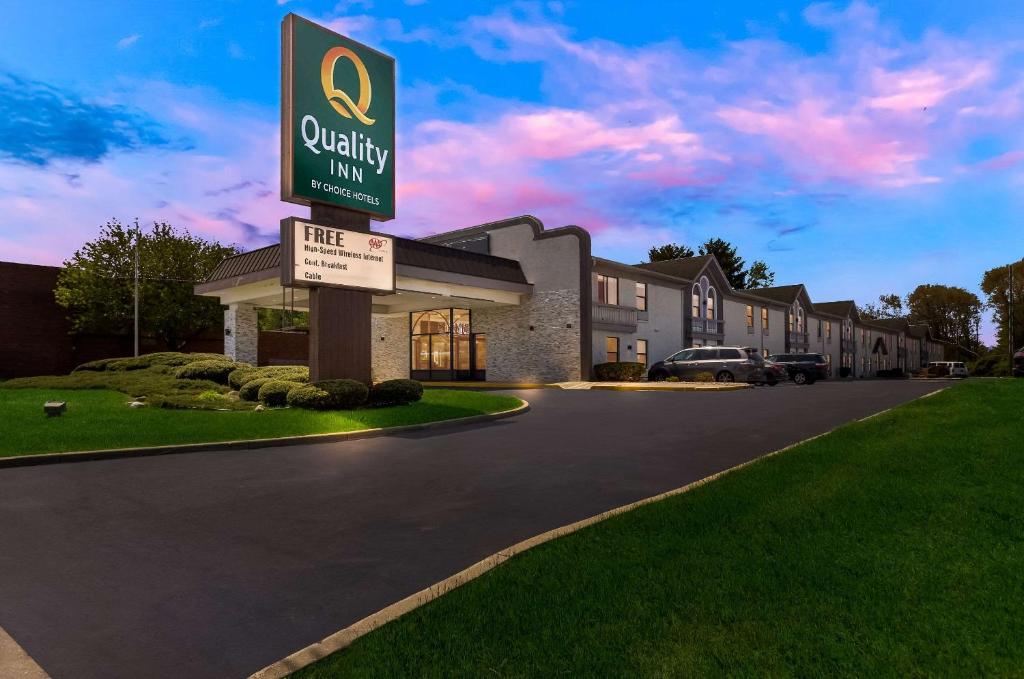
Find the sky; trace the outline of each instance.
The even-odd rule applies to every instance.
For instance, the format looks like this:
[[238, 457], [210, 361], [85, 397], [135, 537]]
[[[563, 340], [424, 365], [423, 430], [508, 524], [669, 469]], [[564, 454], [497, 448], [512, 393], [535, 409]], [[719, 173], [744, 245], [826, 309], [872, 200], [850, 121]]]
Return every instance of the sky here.
[[[279, 201], [280, 21], [291, 11], [386, 52], [397, 59], [397, 218], [374, 226], [382, 232], [416, 237], [524, 214], [537, 215], [549, 228], [575, 223], [592, 233], [594, 254], [629, 263], [644, 261], [649, 246], [672, 242], [696, 246], [713, 236], [732, 241], [746, 260], [764, 259], [776, 273], [776, 284], [805, 283], [813, 300], [874, 302], [881, 293], [905, 294], [921, 283], [960, 285], [976, 292], [984, 270], [1024, 256], [1024, 3], [903, 0], [889, 3], [687, 2], [438, 2], [431, 0], [328, 2], [265, 0], [152, 3], [90, 0], [10, 3], [0, 30], [0, 260], [59, 265], [109, 219], [169, 222], [203, 236], [249, 249], [276, 242], [281, 217], [308, 214], [305, 208]], [[992, 342], [993, 325], [984, 323], [982, 339]]]

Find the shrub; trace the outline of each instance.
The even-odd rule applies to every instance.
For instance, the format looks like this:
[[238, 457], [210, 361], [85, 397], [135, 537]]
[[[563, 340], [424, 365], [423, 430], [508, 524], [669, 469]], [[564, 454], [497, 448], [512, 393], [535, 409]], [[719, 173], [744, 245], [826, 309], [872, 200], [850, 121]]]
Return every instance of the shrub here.
[[193, 362], [179, 367], [173, 372], [174, 376], [180, 379], [203, 379], [212, 381], [222, 384], [227, 384], [229, 374], [238, 368], [239, 364], [224, 359], [220, 360], [205, 360]]
[[608, 362], [595, 365], [594, 372], [597, 379], [601, 381], [640, 381], [646, 372], [644, 364], [635, 362]]
[[420, 382], [408, 379], [394, 379], [375, 384], [369, 391], [369, 403], [374, 406], [405, 405], [421, 400], [424, 388]]
[[849, 366], [842, 366], [839, 371], [839, 377], [844, 378], [850, 377], [852, 370]]
[[289, 404], [304, 408], [323, 410], [354, 409], [366, 403], [369, 391], [365, 384], [354, 380], [339, 379], [322, 381], [309, 385], [302, 385], [289, 394], [288, 399]]
[[715, 375], [710, 372], [698, 372], [694, 377], [694, 382], [715, 382]]
[[288, 392], [287, 399], [288, 406], [314, 410], [328, 410], [333, 409], [333, 401], [330, 393], [311, 384], [300, 384]]
[[672, 375], [673, 376], [666, 377], [664, 381], [667, 382], [680, 382], [679, 377]]
[[268, 382], [272, 378], [258, 378], [247, 381], [238, 391], [240, 399], [246, 401], [254, 402], [259, 400], [259, 390], [264, 383]]
[[251, 366], [246, 366], [234, 369], [228, 376], [228, 386], [235, 390], [240, 390], [243, 385], [259, 376], [255, 373], [258, 369]]
[[947, 365], [943, 364], [939, 364], [937, 365], [932, 365], [927, 367], [927, 377], [933, 378], [940, 377], [945, 377], [949, 375], [949, 369]]
[[235, 389], [239, 389], [248, 381], [259, 378], [269, 378], [293, 382], [306, 383], [309, 379], [309, 369], [305, 366], [273, 366], [253, 367], [246, 364], [238, 364], [244, 366], [228, 375], [228, 385]]
[[119, 358], [105, 358], [84, 363], [74, 368], [72, 372], [91, 371], [99, 372], [108, 370], [110, 364], [123, 359]]
[[893, 368], [891, 369], [881, 369], [876, 371], [876, 377], [888, 379], [897, 379], [905, 377], [903, 371], [899, 368]]
[[260, 386], [258, 393], [259, 401], [269, 407], [282, 407], [287, 405], [287, 401], [288, 393], [299, 384], [298, 383], [275, 379], [269, 379]]
[[365, 404], [368, 398], [369, 390], [367, 386], [360, 381], [346, 379], [318, 381], [314, 386], [329, 393], [336, 409], [353, 409]]
[[230, 361], [225, 355], [212, 353], [156, 352], [135, 357], [119, 357], [102, 359], [85, 363], [75, 368], [73, 372], [84, 371], [126, 371], [148, 369], [155, 366], [163, 366], [176, 367], [199, 361], [217, 360], [222, 361]]

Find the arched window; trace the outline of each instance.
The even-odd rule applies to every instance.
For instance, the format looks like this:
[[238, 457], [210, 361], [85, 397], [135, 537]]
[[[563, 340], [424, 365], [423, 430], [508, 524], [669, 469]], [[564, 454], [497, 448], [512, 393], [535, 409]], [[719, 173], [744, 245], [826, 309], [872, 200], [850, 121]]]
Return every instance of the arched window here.
[[802, 307], [798, 303], [796, 307], [797, 329], [797, 333], [804, 333], [804, 315]]
[[430, 310], [414, 316], [412, 327], [412, 334], [418, 334], [445, 333], [449, 331], [449, 310]]
[[716, 317], [716, 310], [715, 303], [716, 305], [715, 291], [713, 288], [709, 288], [707, 293], [706, 314], [706, 318], [713, 321]]
[[692, 289], [691, 304], [691, 318], [697, 319], [701, 317], [700, 309], [701, 307], [701, 295], [699, 286], [695, 284]]

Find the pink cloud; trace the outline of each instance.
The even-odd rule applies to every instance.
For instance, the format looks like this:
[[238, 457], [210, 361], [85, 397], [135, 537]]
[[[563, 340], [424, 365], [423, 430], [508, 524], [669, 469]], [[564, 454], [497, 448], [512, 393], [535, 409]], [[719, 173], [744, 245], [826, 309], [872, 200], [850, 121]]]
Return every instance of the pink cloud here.
[[747, 108], [730, 106], [720, 108], [716, 114], [725, 124], [742, 133], [766, 137], [772, 143], [775, 153], [781, 157], [803, 177], [811, 181], [837, 178], [870, 183], [893, 180], [907, 180], [917, 176], [916, 163], [924, 157], [923, 150], [896, 135], [886, 136], [868, 118], [857, 112], [836, 113], [828, 111], [828, 104], [825, 100], [812, 99], [802, 101], [792, 107], [784, 108], [763, 104]]
[[1024, 151], [1016, 150], [1001, 154], [993, 158], [988, 159], [977, 164], [978, 167], [982, 169], [996, 171], [1006, 170], [1024, 163]]

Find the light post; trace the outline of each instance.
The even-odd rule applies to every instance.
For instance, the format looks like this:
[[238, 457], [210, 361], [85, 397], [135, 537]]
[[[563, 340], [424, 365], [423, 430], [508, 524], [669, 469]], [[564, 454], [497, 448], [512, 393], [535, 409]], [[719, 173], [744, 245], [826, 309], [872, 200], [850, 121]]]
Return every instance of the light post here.
[[138, 358], [140, 349], [139, 342], [139, 288], [140, 264], [139, 243], [141, 236], [141, 229], [137, 226], [135, 232], [134, 265], [134, 356]]

